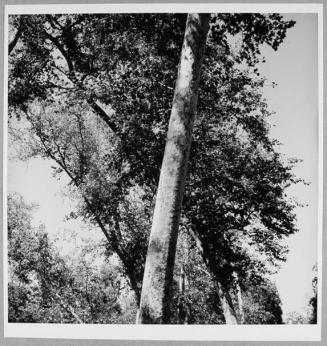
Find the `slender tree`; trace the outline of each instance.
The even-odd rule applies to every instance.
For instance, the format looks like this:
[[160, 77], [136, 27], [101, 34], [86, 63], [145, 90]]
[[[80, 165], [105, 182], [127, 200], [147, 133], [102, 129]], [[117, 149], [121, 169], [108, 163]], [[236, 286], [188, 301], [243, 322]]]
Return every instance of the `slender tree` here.
[[180, 60], [166, 144], [158, 188], [151, 232], [149, 242], [142, 287], [139, 323], [169, 323], [169, 301], [176, 247], [181, 207], [184, 190], [188, 159], [191, 143], [192, 131], [197, 102], [197, 98], [200, 75], [209, 23], [209, 14], [190, 14], [187, 20], [184, 39]]

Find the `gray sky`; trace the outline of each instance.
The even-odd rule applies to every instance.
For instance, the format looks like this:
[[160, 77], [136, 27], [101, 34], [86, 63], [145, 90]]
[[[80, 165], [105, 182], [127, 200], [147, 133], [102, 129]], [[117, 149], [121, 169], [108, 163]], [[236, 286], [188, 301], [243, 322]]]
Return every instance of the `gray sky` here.
[[276, 277], [276, 281], [283, 303], [284, 312], [298, 310], [301, 306], [305, 306], [307, 302], [306, 294], [311, 294], [312, 267], [317, 260], [317, 197], [318, 157], [318, 72], [317, 61], [318, 57], [317, 50], [317, 14], [292, 14], [284, 17], [295, 19], [296, 23], [294, 27], [288, 31], [287, 37], [277, 52], [267, 48], [263, 52], [267, 59], [267, 63], [260, 65], [262, 74], [267, 76], [268, 80], [278, 82], [277, 88], [265, 87], [265, 96], [271, 109], [277, 113], [269, 120], [273, 126], [270, 134], [284, 144], [279, 149], [289, 157], [295, 157], [303, 160], [294, 171], [297, 176], [311, 183], [310, 187], [299, 184], [289, 189], [289, 193], [304, 203], [308, 203], [307, 207], [297, 208], [297, 215], [299, 232], [288, 239], [290, 250], [288, 261]]
[[[294, 171], [297, 176], [311, 182], [310, 186], [298, 185], [290, 189], [290, 195], [298, 198], [300, 202], [308, 203], [308, 206], [297, 210], [299, 232], [288, 240], [290, 251], [287, 262], [275, 278], [283, 304], [284, 317], [287, 312], [294, 310], [299, 311], [307, 305], [308, 297], [311, 293], [312, 267], [317, 260], [317, 176], [318, 101], [317, 44], [317, 16], [313, 14], [286, 15], [297, 22], [294, 28], [290, 29], [284, 42], [277, 52], [267, 47], [262, 50], [267, 62], [259, 66], [262, 74], [268, 77], [268, 81], [278, 82], [277, 88], [265, 87], [264, 94], [271, 109], [277, 113], [271, 117], [270, 123], [275, 125], [271, 130], [272, 137], [276, 138], [283, 144], [279, 150], [289, 156], [299, 158], [303, 160]], [[23, 195], [27, 202], [35, 202], [41, 206], [35, 213], [35, 221], [44, 223], [48, 232], [53, 236], [63, 232], [76, 231], [84, 235], [87, 231], [80, 221], [63, 222], [65, 215], [74, 209], [74, 203], [63, 197], [61, 192], [66, 182], [65, 178], [60, 182], [51, 177], [51, 162], [35, 159], [27, 163], [17, 162], [9, 162], [8, 169], [8, 190], [18, 192]]]

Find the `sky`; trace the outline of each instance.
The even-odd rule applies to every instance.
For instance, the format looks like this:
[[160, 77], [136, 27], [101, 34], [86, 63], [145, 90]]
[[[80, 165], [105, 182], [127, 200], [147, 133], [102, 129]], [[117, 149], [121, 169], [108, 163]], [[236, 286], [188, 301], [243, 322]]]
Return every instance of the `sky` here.
[[[301, 203], [307, 203], [307, 207], [296, 209], [299, 232], [288, 239], [287, 243], [290, 249], [288, 260], [274, 278], [282, 300], [284, 316], [289, 312], [295, 310], [301, 312], [307, 304], [311, 291], [312, 269], [317, 260], [317, 192], [318, 158], [317, 154], [318, 146], [318, 95], [317, 46], [317, 16], [313, 14], [294, 14], [284, 16], [296, 20], [295, 27], [289, 30], [286, 38], [277, 52], [268, 47], [263, 47], [262, 52], [267, 62], [258, 66], [262, 74], [267, 77], [267, 85], [264, 90], [264, 95], [271, 110], [277, 113], [271, 117], [271, 135], [283, 144], [278, 150], [290, 157], [295, 157], [303, 160], [294, 171], [297, 176], [311, 183], [309, 186], [299, 184], [289, 190], [289, 195], [296, 197]], [[60, 181], [52, 177], [51, 161], [39, 159], [33, 159], [28, 162], [8, 161], [8, 191], [15, 191], [21, 194], [28, 203], [36, 203], [40, 206], [34, 213], [34, 223], [44, 223], [51, 237], [55, 237], [74, 232], [79, 235], [86, 237], [89, 233], [88, 227], [80, 220], [64, 221], [65, 215], [74, 210], [75, 206], [74, 202], [63, 196], [64, 185], [68, 182], [65, 178]], [[274, 89], [270, 85], [272, 80], [278, 84]], [[99, 231], [97, 238], [101, 239], [102, 235]]]
[[261, 65], [260, 70], [268, 79], [267, 84], [271, 81], [275, 81], [278, 85], [274, 88], [267, 86], [264, 94], [271, 109], [277, 113], [269, 119], [272, 126], [271, 135], [283, 144], [279, 150], [287, 156], [300, 158], [303, 162], [298, 164], [294, 172], [296, 176], [310, 182], [309, 186], [299, 184], [289, 189], [289, 195], [296, 197], [302, 203], [308, 203], [307, 207], [297, 208], [297, 224], [300, 231], [289, 238], [288, 243], [290, 250], [287, 261], [275, 279], [283, 304], [284, 314], [290, 311], [299, 310], [306, 305], [311, 292], [312, 269], [317, 260], [317, 196], [318, 188], [317, 184], [318, 172], [318, 105], [317, 26], [317, 14], [292, 14], [284, 17], [296, 20], [295, 26], [289, 30], [285, 40], [277, 52], [267, 48], [263, 50], [267, 63]]

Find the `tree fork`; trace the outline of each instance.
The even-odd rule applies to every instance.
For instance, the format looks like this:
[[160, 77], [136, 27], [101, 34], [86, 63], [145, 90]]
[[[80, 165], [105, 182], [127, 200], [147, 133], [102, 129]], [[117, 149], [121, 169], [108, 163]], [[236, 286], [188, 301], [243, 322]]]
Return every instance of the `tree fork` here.
[[184, 191], [186, 173], [192, 136], [192, 131], [196, 108], [201, 68], [209, 25], [210, 14], [189, 14], [187, 20], [174, 95], [165, 149], [157, 193], [151, 232], [149, 242], [142, 288], [139, 316], [137, 323], [148, 324], [156, 324], [169, 323], [170, 313], [170, 294], [179, 224], [181, 207]]

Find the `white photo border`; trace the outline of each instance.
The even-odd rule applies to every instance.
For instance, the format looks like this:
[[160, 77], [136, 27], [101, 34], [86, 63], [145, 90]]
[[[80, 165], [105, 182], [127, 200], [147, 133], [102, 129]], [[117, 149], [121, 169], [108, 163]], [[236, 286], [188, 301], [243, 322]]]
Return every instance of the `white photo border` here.
[[[132, 3], [122, 3], [118, 4], [82, 4], [6, 5], [4, 21], [4, 57], [3, 140], [3, 269], [4, 315], [4, 336], [11, 338], [39, 338], [72, 339], [125, 340], [173, 340], [198, 341], [321, 341], [322, 312], [322, 245], [323, 215], [323, 5], [307, 3], [295, 4], [265, 3], [208, 3], [204, 4], [186, 3], [175, 4], [171, 3], [146, 3], [142, 4]], [[80, 325], [70, 324], [48, 324], [8, 323], [7, 268], [8, 270], [7, 255], [7, 133], [8, 59], [8, 15], [18, 14], [91, 13], [193, 13], [191, 12], [214, 13], [220, 12], [257, 13], [316, 13], [318, 17], [318, 81], [319, 85], [318, 94], [319, 109], [318, 130], [319, 153], [318, 168], [318, 266], [318, 320], [316, 325], [191, 325], [104, 325], [86, 324]]]

